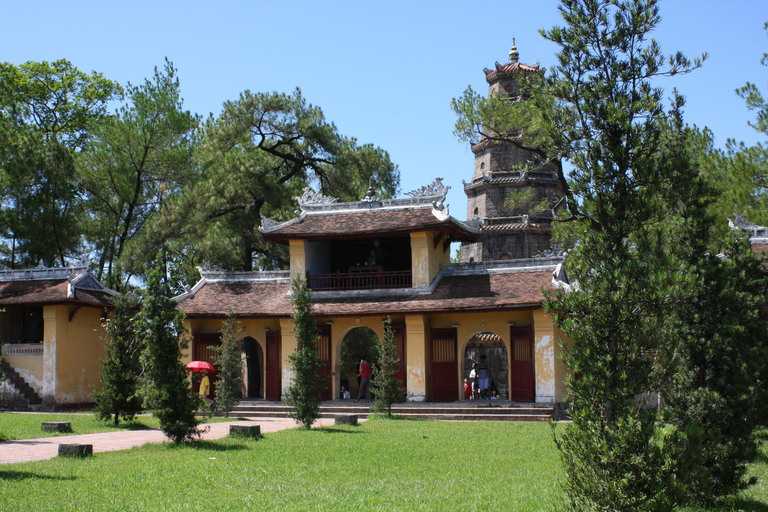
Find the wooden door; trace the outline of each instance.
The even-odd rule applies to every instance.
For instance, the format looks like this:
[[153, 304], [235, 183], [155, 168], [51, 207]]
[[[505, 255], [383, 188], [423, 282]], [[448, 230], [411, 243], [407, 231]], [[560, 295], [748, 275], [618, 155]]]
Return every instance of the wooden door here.
[[532, 403], [535, 399], [535, 394], [533, 364], [534, 360], [533, 341], [533, 331], [531, 326], [526, 327], [511, 327], [511, 353], [510, 376], [510, 400], [515, 401]]
[[402, 387], [407, 391], [406, 366], [406, 350], [405, 329], [405, 325], [392, 325], [396, 350], [399, 361], [396, 367], [395, 377], [402, 383]]
[[320, 336], [318, 343], [318, 353], [321, 363], [321, 367], [319, 373], [320, 377], [324, 378], [326, 383], [320, 391], [320, 396], [321, 400], [326, 401], [333, 399], [333, 382], [331, 368], [331, 325], [319, 326]]
[[280, 358], [281, 331], [268, 331], [266, 335], [265, 379], [265, 400], [278, 401], [281, 399], [281, 374], [280, 367], [281, 363]]
[[440, 402], [456, 401], [459, 397], [459, 385], [457, 364], [457, 337], [455, 328], [447, 329], [431, 329], [431, 401]]

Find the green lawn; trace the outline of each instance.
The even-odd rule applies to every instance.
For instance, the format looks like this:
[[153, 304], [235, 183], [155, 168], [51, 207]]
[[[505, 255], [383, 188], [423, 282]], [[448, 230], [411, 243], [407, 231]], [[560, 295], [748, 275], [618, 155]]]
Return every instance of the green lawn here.
[[[342, 426], [310, 430], [296, 429], [265, 435], [259, 440], [233, 438], [183, 445], [157, 444], [122, 452], [100, 453], [87, 460], [60, 459], [0, 466], [0, 510], [92, 510], [97, 511], [164, 510], [318, 510], [341, 511], [398, 510], [442, 510], [449, 511], [502, 510], [523, 511], [552, 510], [563, 502], [557, 482], [562, 475], [548, 425], [540, 423], [495, 422], [442, 422], [375, 419], [356, 427]], [[766, 486], [759, 484], [737, 505], [744, 510], [768, 511]], [[752, 468], [760, 478], [768, 478], [768, 458], [764, 455]]]
[[[132, 422], [128, 423], [121, 421], [119, 428], [115, 428], [113, 422], [103, 422], [95, 418], [94, 413], [58, 414], [14, 413], [2, 412], [0, 416], [0, 441], [27, 439], [52, 436], [69, 435], [65, 434], [41, 432], [41, 423], [56, 421], [70, 422], [73, 430], [72, 434], [85, 434], [121, 430], [136, 429], [159, 428], [159, 423], [156, 418], [145, 416], [138, 417]], [[230, 421], [225, 418], [214, 417], [202, 419], [204, 423], [223, 421]]]

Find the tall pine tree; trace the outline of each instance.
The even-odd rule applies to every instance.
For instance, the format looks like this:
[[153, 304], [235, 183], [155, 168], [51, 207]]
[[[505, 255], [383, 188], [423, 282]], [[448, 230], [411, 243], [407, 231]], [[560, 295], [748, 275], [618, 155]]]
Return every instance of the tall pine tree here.
[[200, 404], [197, 396], [191, 393], [185, 368], [181, 361], [182, 351], [188, 348], [188, 343], [182, 335], [185, 330], [183, 326], [184, 313], [176, 308], [176, 302], [170, 300], [171, 292], [165, 271], [166, 267], [161, 254], [158, 254], [148, 274], [147, 287], [144, 292], [140, 314], [140, 334], [145, 345], [142, 359], [147, 377], [146, 394], [146, 404], [159, 419], [161, 428], [167, 437], [177, 443], [192, 440], [198, 433], [195, 412]]

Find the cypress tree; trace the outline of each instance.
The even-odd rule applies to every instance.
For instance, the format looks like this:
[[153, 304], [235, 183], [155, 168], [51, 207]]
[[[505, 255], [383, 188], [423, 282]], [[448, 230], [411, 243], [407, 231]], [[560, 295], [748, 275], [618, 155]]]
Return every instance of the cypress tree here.
[[320, 396], [319, 391], [325, 383], [325, 379], [320, 376], [321, 362], [317, 350], [317, 346], [320, 336], [315, 320], [315, 316], [311, 300], [312, 293], [304, 279], [296, 276], [291, 283], [294, 328], [292, 332], [296, 340], [296, 348], [288, 357], [293, 376], [292, 381], [288, 388], [288, 394], [286, 402], [294, 408], [289, 416], [308, 429], [320, 416]]
[[384, 336], [380, 341], [379, 357], [371, 379], [371, 383], [375, 390], [375, 401], [371, 409], [377, 412], [386, 411], [388, 417], [392, 417], [391, 410], [393, 404], [405, 401], [406, 394], [401, 382], [396, 377], [397, 366], [400, 360], [397, 354], [393, 330], [391, 326], [391, 318], [387, 317], [385, 324]]
[[94, 399], [96, 403], [96, 414], [99, 419], [106, 420], [114, 419], [114, 426], [119, 426], [120, 418], [130, 422], [142, 409], [142, 399], [139, 392], [139, 380], [141, 372], [141, 357], [142, 345], [135, 328], [137, 302], [132, 295], [115, 296], [111, 300], [115, 308], [111, 316], [104, 321], [106, 357], [101, 360], [103, 366], [99, 377], [103, 385], [102, 390], [94, 393]]
[[242, 371], [243, 367], [242, 352], [242, 342], [236, 338], [236, 334], [240, 329], [240, 323], [236, 318], [231, 308], [229, 308], [226, 319], [223, 324], [221, 337], [222, 343], [217, 349], [219, 355], [217, 359], [219, 381], [217, 383], [215, 392], [217, 408], [224, 410], [227, 418], [230, 410], [239, 403], [243, 384]]

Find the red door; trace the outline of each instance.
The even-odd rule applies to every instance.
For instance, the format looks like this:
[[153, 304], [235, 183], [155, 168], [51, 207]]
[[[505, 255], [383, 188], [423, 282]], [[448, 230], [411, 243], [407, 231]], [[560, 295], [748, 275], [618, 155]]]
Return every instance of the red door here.
[[272, 401], [279, 401], [281, 397], [280, 353], [281, 335], [280, 331], [268, 331], [266, 335], [265, 382], [265, 399]]
[[456, 401], [459, 396], [459, 387], [457, 363], [457, 340], [455, 327], [447, 329], [431, 329], [431, 398], [433, 402], [439, 402]]
[[403, 389], [407, 390], [406, 379], [406, 354], [405, 350], [406, 346], [405, 341], [405, 325], [394, 325], [392, 327], [397, 355], [399, 359], [396, 369], [395, 376], [402, 384]]
[[325, 401], [332, 400], [333, 396], [333, 382], [331, 368], [331, 325], [319, 326], [320, 338], [318, 341], [318, 355], [321, 362], [321, 367], [319, 373], [320, 376], [326, 379], [326, 384], [320, 391], [321, 400]]
[[[215, 363], [219, 356], [217, 349], [221, 344], [220, 333], [195, 333], [193, 336], [193, 361], [205, 361], [215, 366]], [[211, 384], [210, 389], [210, 398], [215, 397], [215, 388], [218, 377], [218, 372], [214, 371], [208, 376]], [[195, 382], [193, 390], [199, 392], [199, 379], [193, 379]]]
[[521, 402], [534, 402], [534, 382], [533, 363], [534, 359], [533, 346], [533, 336], [532, 327], [511, 327], [511, 343], [510, 386], [510, 400]]

